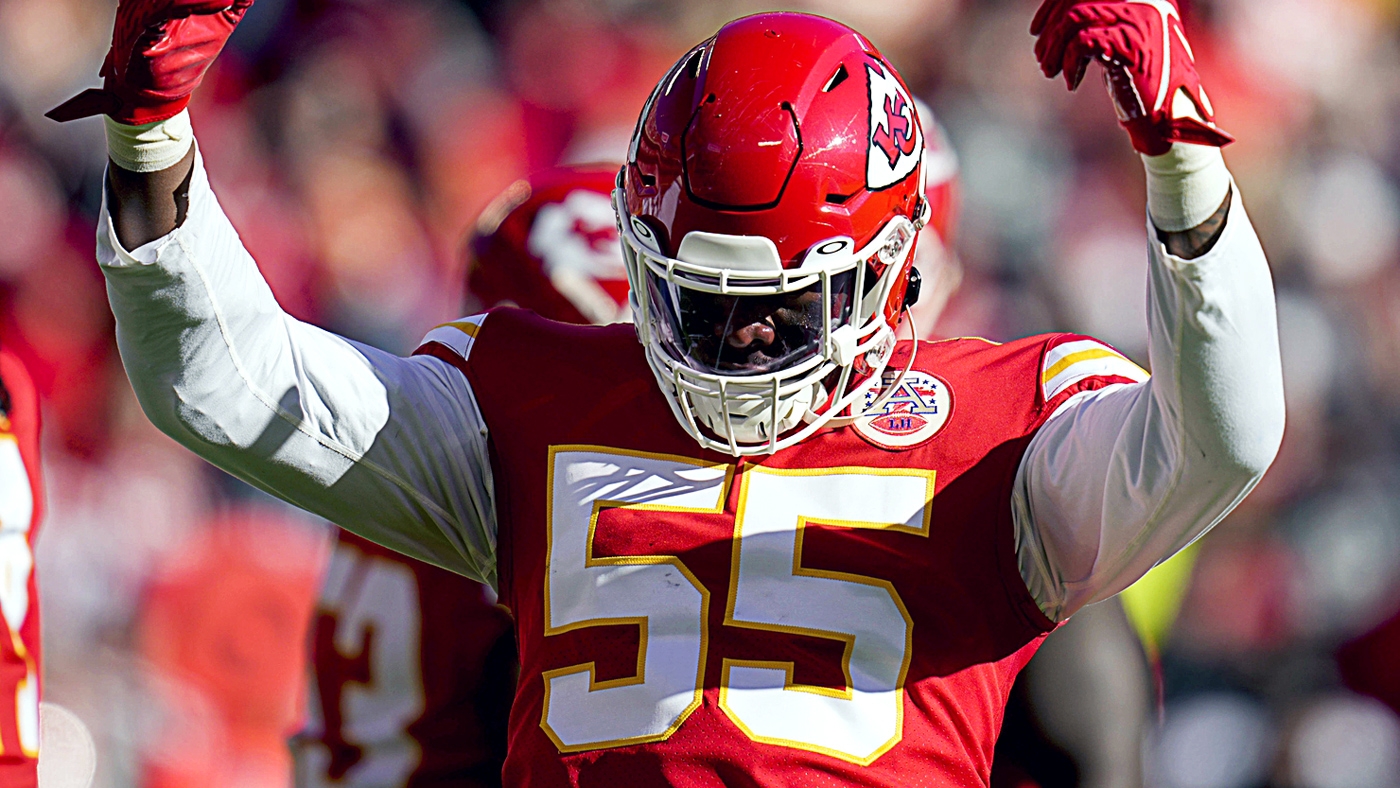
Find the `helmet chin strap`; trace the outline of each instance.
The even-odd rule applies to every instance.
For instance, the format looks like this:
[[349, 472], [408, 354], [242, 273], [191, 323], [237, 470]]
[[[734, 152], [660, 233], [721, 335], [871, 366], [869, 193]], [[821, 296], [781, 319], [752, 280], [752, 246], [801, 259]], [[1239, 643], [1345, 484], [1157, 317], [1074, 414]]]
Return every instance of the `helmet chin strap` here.
[[[884, 388], [881, 394], [867, 407], [863, 410], [862, 414], [879, 408], [890, 399], [908, 374], [911, 372], [916, 360], [918, 347], [918, 334], [915, 322], [909, 308], [906, 304], [902, 310], [901, 314], [908, 319], [912, 335], [914, 338], [909, 359], [897, 378]], [[842, 427], [851, 425], [862, 416], [854, 415], [846, 417], [834, 417], [828, 421], [828, 425], [834, 427]], [[809, 411], [805, 420], [815, 417]], [[873, 381], [878, 382], [877, 376], [872, 376]], [[883, 377], [883, 369], [879, 376]]]

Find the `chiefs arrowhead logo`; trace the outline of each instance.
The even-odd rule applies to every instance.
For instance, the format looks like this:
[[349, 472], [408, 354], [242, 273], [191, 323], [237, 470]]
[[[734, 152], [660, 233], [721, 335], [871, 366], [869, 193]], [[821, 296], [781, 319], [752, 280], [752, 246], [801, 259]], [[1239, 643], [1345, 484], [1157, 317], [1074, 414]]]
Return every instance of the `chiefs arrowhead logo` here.
[[920, 162], [924, 143], [922, 131], [913, 102], [897, 78], [872, 63], [867, 65], [869, 81], [870, 115], [870, 134], [867, 167], [867, 187], [872, 190], [884, 189], [905, 179]]
[[916, 150], [916, 134], [907, 105], [901, 96], [897, 95], [885, 97], [884, 106], [887, 124], [876, 127], [872, 140], [875, 146], [886, 154], [891, 168], [895, 167], [902, 156], [908, 156]]
[[541, 260], [543, 271], [555, 288], [563, 295], [587, 318], [598, 323], [614, 322], [628, 316], [626, 270], [619, 245], [612, 203], [608, 196], [586, 189], [575, 189], [559, 202], [548, 203], [540, 207], [533, 221], [527, 241], [528, 252]]

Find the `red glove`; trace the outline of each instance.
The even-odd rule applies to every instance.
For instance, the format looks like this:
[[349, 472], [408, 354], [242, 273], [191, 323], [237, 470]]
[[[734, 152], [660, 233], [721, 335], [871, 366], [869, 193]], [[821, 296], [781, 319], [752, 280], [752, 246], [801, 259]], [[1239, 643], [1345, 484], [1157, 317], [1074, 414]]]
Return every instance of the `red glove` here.
[[[1102, 62], [1109, 90], [1119, 111], [1120, 122], [1128, 132], [1137, 151], [1150, 155], [1162, 155], [1175, 141], [1223, 147], [1235, 140], [1215, 125], [1213, 109], [1201, 85], [1175, 0], [1044, 0], [1032, 23], [1031, 34], [1038, 37], [1035, 52], [1044, 74], [1052, 78], [1063, 71], [1068, 88], [1077, 89], [1092, 58]], [[1194, 113], [1173, 112], [1180, 91], [1184, 91], [1194, 105]]]
[[59, 123], [104, 113], [122, 124], [137, 125], [168, 119], [180, 113], [187, 106], [190, 96], [254, 0], [119, 0], [112, 44], [100, 72], [105, 86], [85, 91], [45, 114]]

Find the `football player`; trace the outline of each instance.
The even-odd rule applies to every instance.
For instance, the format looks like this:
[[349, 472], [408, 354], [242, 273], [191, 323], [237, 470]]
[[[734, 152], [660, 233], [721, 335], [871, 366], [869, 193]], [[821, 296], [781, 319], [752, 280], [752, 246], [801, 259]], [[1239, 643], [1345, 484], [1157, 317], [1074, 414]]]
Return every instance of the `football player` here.
[[39, 404], [36, 390], [19, 358], [0, 347], [0, 616], [5, 630], [0, 639], [0, 785], [30, 788], [37, 786], [37, 761], [39, 748], [40, 634], [37, 586], [34, 570], [33, 546], [43, 508], [43, 495], [39, 455]]
[[1105, 344], [1063, 333], [1014, 341], [896, 342], [916, 237], [925, 216], [922, 126], [899, 74], [861, 34], [828, 19], [797, 13], [765, 13], [734, 21], [681, 57], [645, 104], [614, 194], [636, 326], [576, 327], [505, 307], [433, 329], [416, 355], [403, 359], [296, 321], [280, 309], [210, 189], [189, 124], [186, 100], [248, 4], [123, 1], [103, 85], [52, 112], [57, 119], [105, 113], [111, 162], [98, 245], [125, 366], [148, 417], [178, 441], [245, 480], [389, 547], [493, 585], [513, 612], [521, 663], [504, 777], [508, 785], [985, 784], [1008, 687], [1050, 629], [1086, 605], [1112, 596], [1224, 517], [1255, 486], [1276, 453], [1284, 421], [1272, 285], [1266, 260], [1218, 148], [1231, 139], [1216, 126], [1171, 2], [1049, 0], [1032, 23], [1043, 70], [1076, 86], [1092, 61], [1105, 64], [1129, 136], [1148, 168], [1151, 377]]
[[[478, 582], [393, 552], [342, 528], [332, 555], [313, 631], [311, 721], [293, 743], [299, 787], [330, 785], [369, 788], [500, 785], [506, 740], [506, 719], [515, 685], [515, 651], [509, 616], [495, 604], [495, 592]], [[576, 323], [609, 322], [625, 313], [627, 285], [610, 198], [615, 166], [552, 169], [512, 185], [485, 210], [467, 246], [467, 298], [483, 309], [511, 302], [553, 319]]]

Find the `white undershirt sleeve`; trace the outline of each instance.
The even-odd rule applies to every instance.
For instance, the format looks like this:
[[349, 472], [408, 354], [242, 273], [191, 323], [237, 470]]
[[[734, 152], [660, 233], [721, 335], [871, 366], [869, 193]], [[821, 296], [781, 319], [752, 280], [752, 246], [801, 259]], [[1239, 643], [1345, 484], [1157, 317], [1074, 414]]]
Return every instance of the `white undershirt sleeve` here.
[[432, 357], [401, 358], [343, 338], [290, 317], [282, 310], [210, 189], [201, 157], [196, 156], [186, 221], [172, 233], [128, 253], [118, 242], [105, 202], [99, 220], [97, 252], [116, 319], [118, 344], [125, 368], [144, 411], [157, 427], [205, 459], [263, 490], [398, 551], [488, 583], [495, 584], [495, 514], [486, 429], [470, 387], [461, 372]]
[[1169, 255], [1150, 225], [1149, 317], [1151, 380], [1079, 394], [1061, 406], [1032, 440], [1020, 464], [1012, 502], [1021, 575], [1043, 612], [1054, 621], [1063, 620], [1084, 606], [1116, 594], [1219, 522], [1258, 482], [1276, 454], [1284, 425], [1284, 404], [1272, 281], [1264, 253], [1236, 189], [1226, 226], [1212, 251], [1191, 261]]

